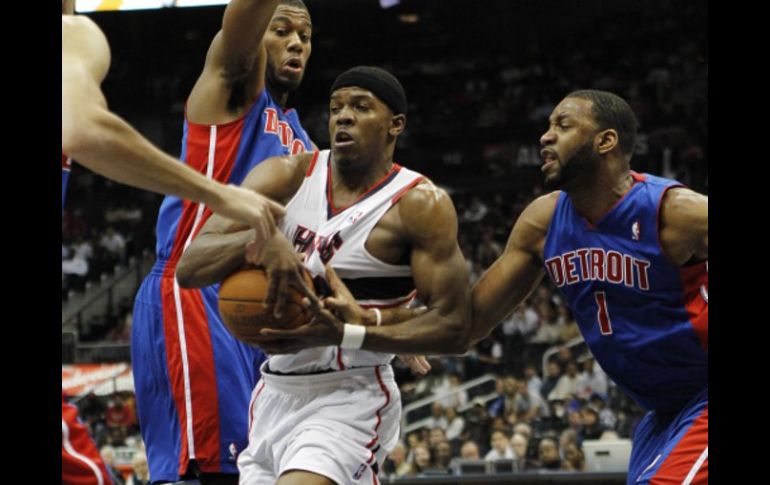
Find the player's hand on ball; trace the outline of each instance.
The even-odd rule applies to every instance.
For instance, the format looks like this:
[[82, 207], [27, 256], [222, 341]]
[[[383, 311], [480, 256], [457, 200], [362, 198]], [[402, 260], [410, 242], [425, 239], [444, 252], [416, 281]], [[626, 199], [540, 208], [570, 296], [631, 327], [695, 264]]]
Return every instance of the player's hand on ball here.
[[[372, 321], [372, 318], [367, 319], [366, 310], [359, 306], [355, 299], [346, 286], [338, 276], [330, 264], [325, 266], [326, 278], [332, 291], [332, 296], [323, 299], [324, 307], [330, 310], [339, 316], [345, 323], [361, 324], [367, 325], [367, 320]], [[374, 313], [370, 309], [369, 313]]]
[[267, 297], [265, 301], [266, 306], [276, 319], [280, 317], [286, 303], [289, 285], [293, 286], [304, 296], [315, 304], [319, 304], [317, 298], [312, 289], [308, 287], [303, 277], [304, 267], [299, 255], [295, 251], [291, 244], [281, 232], [277, 232], [265, 243], [259, 255], [257, 264], [265, 268], [268, 274], [269, 282]]
[[269, 353], [293, 353], [306, 348], [322, 346], [339, 345], [342, 340], [345, 322], [339, 318], [333, 313], [324, 307], [323, 303], [315, 299], [315, 301], [305, 298], [302, 303], [315, 316], [309, 323], [293, 329], [275, 329], [267, 328], [260, 331], [262, 336], [278, 339], [269, 347], [262, 347]]

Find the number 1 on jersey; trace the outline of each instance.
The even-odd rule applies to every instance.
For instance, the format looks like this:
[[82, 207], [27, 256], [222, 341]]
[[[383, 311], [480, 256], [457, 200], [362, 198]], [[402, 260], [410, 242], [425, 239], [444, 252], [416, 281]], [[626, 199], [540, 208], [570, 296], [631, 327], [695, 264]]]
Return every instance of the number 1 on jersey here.
[[606, 298], [605, 292], [595, 292], [594, 294], [595, 298], [598, 308], [597, 316], [600, 328], [601, 334], [604, 335], [609, 335], [613, 333], [607, 307]]

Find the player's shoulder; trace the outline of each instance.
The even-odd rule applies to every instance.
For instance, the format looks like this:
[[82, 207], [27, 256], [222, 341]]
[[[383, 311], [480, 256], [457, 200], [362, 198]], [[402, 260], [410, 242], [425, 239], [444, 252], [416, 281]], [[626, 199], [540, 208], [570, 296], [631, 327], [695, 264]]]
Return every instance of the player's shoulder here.
[[451, 197], [446, 190], [435, 185], [430, 179], [422, 178], [419, 182], [403, 194], [398, 200], [399, 215], [407, 231], [423, 237], [431, 236], [435, 233], [446, 233], [457, 226], [457, 215]]
[[561, 191], [555, 191], [538, 197], [529, 204], [523, 211], [517, 220], [511, 233], [508, 247], [517, 247], [537, 255], [542, 254], [542, 245], [548, 232], [559, 198], [561, 195]]
[[688, 187], [673, 187], [666, 191], [661, 201], [660, 213], [663, 225], [667, 226], [672, 224], [684, 227], [708, 219], [708, 197], [689, 188]]
[[421, 177], [415, 185], [405, 192], [399, 199], [399, 203], [402, 207], [402, 211], [407, 210], [420, 209], [419, 212], [426, 214], [444, 208], [453, 207], [451, 198], [447, 191], [435, 185], [431, 180], [426, 177]]
[[95, 22], [89, 18], [81, 15], [62, 15], [62, 53], [67, 56], [69, 63], [75, 58], [101, 67], [109, 61], [109, 46], [106, 37], [103, 32]]
[[62, 35], [65, 39], [67, 35], [90, 36], [104, 37], [104, 34], [95, 22], [87, 16], [79, 15], [62, 15]]
[[552, 218], [562, 192], [560, 191], [554, 191], [540, 196], [533, 200], [524, 210], [521, 217], [526, 217], [543, 224], [549, 224]]

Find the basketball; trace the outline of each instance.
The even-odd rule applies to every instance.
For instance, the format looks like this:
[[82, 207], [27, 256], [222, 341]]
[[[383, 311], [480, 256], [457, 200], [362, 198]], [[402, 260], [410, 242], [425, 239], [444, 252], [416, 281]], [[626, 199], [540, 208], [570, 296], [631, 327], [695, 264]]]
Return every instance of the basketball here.
[[[229, 276], [220, 284], [218, 304], [220, 315], [233, 336], [246, 343], [254, 345], [276, 339], [260, 335], [260, 330], [264, 328], [276, 328], [289, 329], [298, 327], [306, 323], [312, 318], [312, 314], [301, 305], [302, 294], [290, 284], [288, 288], [289, 293], [280, 318], [275, 318], [267, 309], [265, 305], [269, 283], [269, 279], [264, 269], [255, 267], [249, 267], [237, 271]], [[309, 272], [304, 271], [305, 283], [312, 289], [313, 285]]]

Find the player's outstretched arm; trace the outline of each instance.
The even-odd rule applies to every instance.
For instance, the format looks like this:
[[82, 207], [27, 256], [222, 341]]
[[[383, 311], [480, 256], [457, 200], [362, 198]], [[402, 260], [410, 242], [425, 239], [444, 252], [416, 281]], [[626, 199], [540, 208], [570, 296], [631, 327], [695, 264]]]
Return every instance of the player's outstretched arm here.
[[484, 338], [529, 295], [544, 275], [542, 257], [545, 238], [554, 210], [558, 195], [558, 191], [543, 196], [532, 202], [523, 212], [515, 224], [503, 253], [480, 278], [472, 289], [473, 315], [473, 327], [471, 335], [471, 343], [476, 343]]
[[[248, 102], [247, 96], [253, 96], [261, 92], [265, 85], [266, 53], [262, 41], [278, 4], [280, 0], [232, 0], [226, 7], [223, 17], [221, 30], [215, 36], [208, 51], [203, 71], [191, 92], [188, 104], [195, 113], [218, 113], [225, 104], [232, 110], [240, 108]], [[231, 90], [239, 90], [234, 100], [231, 96]]]
[[283, 209], [278, 205], [254, 193], [215, 182], [196, 172], [158, 149], [122, 119], [109, 111], [100, 84], [109, 68], [110, 54], [106, 39], [100, 29], [89, 18], [76, 16], [62, 16], [62, 150], [68, 156], [97, 173], [116, 181], [147, 190], [202, 202], [213, 210], [249, 225], [264, 237], [274, 228], [273, 215], [283, 215]]

